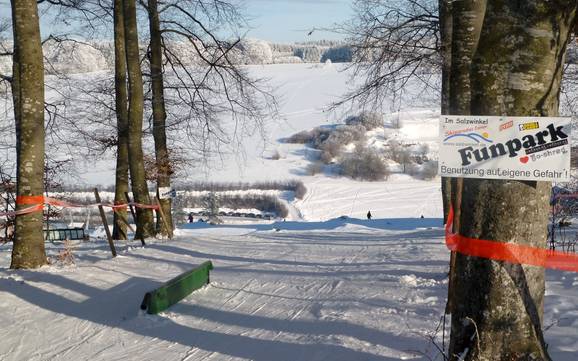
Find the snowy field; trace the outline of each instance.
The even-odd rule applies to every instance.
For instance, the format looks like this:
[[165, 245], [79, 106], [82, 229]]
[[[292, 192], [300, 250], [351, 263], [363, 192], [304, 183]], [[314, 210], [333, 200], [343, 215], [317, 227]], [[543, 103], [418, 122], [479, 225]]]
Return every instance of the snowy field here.
[[[286, 222], [277, 225], [186, 229], [179, 232], [178, 241], [158, 242], [146, 248], [131, 248], [112, 261], [104, 248], [78, 250], [78, 264], [73, 267], [51, 267], [38, 271], [0, 271], [2, 323], [9, 326], [1, 329], [0, 360], [310, 360], [390, 360], [419, 358], [417, 352], [434, 352], [426, 337], [434, 330], [443, 309], [447, 266], [447, 254], [440, 243], [441, 231], [427, 228], [440, 223], [437, 219], [392, 219], [388, 220], [310, 223]], [[212, 259], [215, 267], [210, 285], [158, 316], [139, 314], [139, 305], [145, 292], [177, 274], [207, 259]], [[4, 251], [2, 262], [7, 262], [8, 255]]]
[[[300, 131], [342, 122], [347, 113], [327, 113], [323, 107], [345, 91], [348, 77], [340, 65], [301, 64], [250, 67], [253, 73], [270, 78], [282, 96], [280, 119], [272, 119], [265, 127], [265, 139], [258, 133], [244, 140], [242, 152], [231, 149], [207, 169], [194, 169], [183, 177], [190, 181], [246, 182], [291, 179], [303, 180], [308, 192], [302, 200], [286, 194], [281, 197], [290, 209], [286, 222], [259, 221], [215, 226], [197, 223], [178, 229], [174, 241], [149, 240], [147, 248], [139, 247], [140, 242], [118, 244], [120, 256], [112, 260], [104, 240], [72, 244], [75, 263], [67, 265], [57, 262], [62, 246], [48, 244], [48, 255], [55, 263], [36, 271], [10, 271], [10, 246], [0, 245], [0, 360], [248, 360], [271, 361], [443, 360], [438, 347], [446, 346], [449, 338], [440, 326], [446, 299], [449, 252], [444, 247], [441, 223], [441, 195], [439, 178], [427, 182], [401, 173], [393, 164], [390, 179], [378, 182], [360, 182], [325, 172], [310, 177], [305, 171], [315, 150], [305, 145], [284, 143], [280, 140]], [[555, 361], [575, 361], [578, 350], [578, 275], [547, 270], [544, 328], [551, 356]], [[401, 120], [401, 129], [383, 128], [368, 137], [368, 143], [380, 148], [388, 138], [411, 143], [427, 143], [435, 153], [439, 110], [426, 95], [407, 94], [399, 106], [384, 107], [387, 118]], [[141, 314], [139, 306], [146, 291], [206, 260], [214, 261], [210, 284], [158, 316]], [[113, 178], [113, 157], [95, 163], [77, 164], [85, 183], [108, 184]], [[364, 219], [368, 209], [374, 215], [371, 221]], [[276, 151], [282, 156], [277, 161], [270, 156]]]
[[[214, 227], [202, 225], [180, 230], [174, 242], [157, 241], [145, 248], [124, 245], [119, 257], [111, 260], [104, 242], [80, 244], [73, 249], [77, 264], [70, 266], [53, 265], [36, 271], [9, 271], [9, 249], [2, 247], [0, 280], [0, 360], [288, 360], [443, 360], [433, 343], [442, 344], [442, 332], [437, 329], [444, 310], [447, 287], [448, 253], [444, 246], [439, 218], [391, 218], [374, 220], [340, 219], [321, 222], [283, 222], [272, 224], [220, 226]], [[550, 353], [554, 360], [574, 361], [578, 346], [578, 297], [575, 291], [578, 281], [576, 274], [548, 271], [545, 324]], [[212, 260], [215, 268], [211, 275], [211, 283], [160, 315], [153, 316], [140, 313], [139, 306], [144, 293], [185, 270], [206, 260]], [[54, 259], [57, 248], [48, 250]]]

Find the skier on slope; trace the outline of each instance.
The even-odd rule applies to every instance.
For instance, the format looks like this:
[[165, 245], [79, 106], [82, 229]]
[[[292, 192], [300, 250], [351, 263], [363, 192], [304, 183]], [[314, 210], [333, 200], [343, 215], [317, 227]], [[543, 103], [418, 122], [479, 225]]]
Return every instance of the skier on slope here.
[[369, 210], [367, 214], [367, 219], [370, 220], [371, 220], [372, 216], [371, 212]]

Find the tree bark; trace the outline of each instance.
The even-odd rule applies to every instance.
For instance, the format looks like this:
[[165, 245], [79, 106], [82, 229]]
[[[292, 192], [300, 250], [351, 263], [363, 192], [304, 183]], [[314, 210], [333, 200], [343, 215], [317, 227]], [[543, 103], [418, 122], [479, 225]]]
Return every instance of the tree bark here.
[[[151, 204], [146, 181], [144, 164], [143, 160], [142, 139], [143, 106], [144, 104], [142, 74], [140, 64], [138, 33], [136, 14], [136, 5], [135, 0], [123, 0], [123, 7], [125, 38], [126, 59], [128, 74], [129, 106], [128, 111], [128, 153], [131, 185], [134, 201], [143, 204]], [[137, 208], [137, 228], [135, 238], [155, 236], [154, 220], [152, 210], [150, 209]]]
[[[17, 165], [17, 197], [42, 196], [44, 189], [44, 140], [45, 136], [44, 123], [44, 70], [37, 4], [35, 0], [11, 0], [14, 47], [12, 91], [13, 95], [16, 135]], [[43, 231], [43, 216], [41, 211], [29, 214], [17, 216], [15, 220], [15, 235], [12, 254], [11, 268], [35, 268], [46, 264]], [[17, 205], [17, 210], [31, 205]]]
[[[157, 195], [163, 212], [157, 212], [157, 230], [166, 235], [172, 238], [173, 231], [172, 227], [173, 223], [171, 209], [172, 199], [162, 199], [158, 188], [170, 188], [171, 165], [167, 148], [166, 133], [166, 116], [164, 94], [164, 84], [162, 62], [162, 42], [157, 1], [158, 0], [148, 0], [149, 24], [151, 41], [150, 42], [150, 60], [152, 91], [153, 131], [155, 150], [157, 174]], [[160, 219], [162, 213], [166, 218], [164, 222]]]
[[[488, 0], [481, 34], [471, 66], [471, 112], [477, 115], [554, 116], [558, 114], [558, 101], [565, 50], [575, 15], [576, 2], [539, 0], [523, 1]], [[457, 254], [456, 261], [455, 294], [450, 345], [451, 360], [549, 360], [542, 333], [543, 300], [545, 285], [543, 268], [516, 265]], [[464, 179], [460, 233], [467, 237], [514, 243], [545, 249], [551, 184], [547, 182], [538, 182], [472, 179]]]
[[[450, 0], [438, 0], [439, 18], [439, 22], [441, 45], [440, 49], [442, 62], [442, 79], [441, 102], [441, 115], [450, 115], [450, 85], [451, 63], [452, 24], [453, 24], [452, 18], [451, 5]], [[449, 211], [451, 199], [451, 177], [442, 177], [441, 181], [442, 201], [444, 218], [444, 225], [447, 221]]]
[[[114, 35], [115, 57], [115, 98], [117, 125], [117, 136], [118, 140], [115, 185], [115, 204], [119, 204], [126, 203], [125, 192], [129, 191], [128, 131], [127, 75], [124, 27], [123, 7], [122, 0], [114, 0]], [[127, 209], [117, 209], [114, 215], [113, 239], [119, 239], [123, 240], [127, 239], [127, 225], [120, 219], [127, 219]]]
[[[471, 89], [470, 78], [472, 58], [478, 44], [480, 34], [485, 12], [487, 0], [475, 0], [473, 1], [453, 2], [444, 8], [446, 17], [451, 19], [451, 24], [444, 24], [443, 32], [450, 36], [451, 43], [442, 49], [449, 58], [447, 66], [450, 70], [447, 76], [447, 100], [441, 104], [447, 107], [448, 114], [455, 115], [471, 115]], [[454, 209], [455, 215], [453, 226], [455, 231], [459, 233], [459, 217], [461, 213], [461, 196], [463, 188], [463, 178], [453, 178], [442, 188], [450, 188], [449, 194], [444, 194], [444, 203], [445, 201], [444, 216], [445, 220], [451, 204]], [[451, 252], [448, 291], [448, 301], [446, 307], [446, 312], [451, 314], [454, 303], [454, 291], [456, 253]]]

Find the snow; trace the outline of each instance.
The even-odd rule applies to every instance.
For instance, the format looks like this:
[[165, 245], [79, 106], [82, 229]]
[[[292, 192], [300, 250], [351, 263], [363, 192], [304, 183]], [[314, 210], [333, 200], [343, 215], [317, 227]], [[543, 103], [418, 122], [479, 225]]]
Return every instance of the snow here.
[[[122, 257], [109, 260], [103, 243], [95, 248], [76, 248], [77, 264], [71, 267], [52, 266], [36, 271], [0, 271], [1, 315], [4, 326], [1, 331], [0, 360], [49, 359], [199, 360], [203, 359], [226, 360], [351, 360], [414, 359], [417, 351], [427, 350], [429, 345], [421, 340], [419, 335], [429, 331], [438, 320], [443, 307], [447, 254], [440, 242], [435, 242], [422, 253], [415, 252], [429, 237], [441, 237], [441, 229], [429, 230], [417, 228], [414, 220], [388, 220], [392, 229], [381, 229], [387, 222], [341, 221], [311, 224], [300, 230], [296, 223], [283, 230], [283, 222], [267, 226], [206, 227], [202, 230], [180, 230], [178, 239], [171, 242], [157, 242], [145, 248], [135, 247], [121, 253]], [[145, 292], [177, 274], [209, 258], [216, 265], [209, 285], [158, 316], [140, 315], [138, 307]], [[402, 281], [408, 277], [419, 277], [420, 281], [414, 285]], [[420, 220], [429, 225], [432, 220]]]
[[[303, 199], [294, 199], [288, 192], [266, 191], [261, 193], [281, 195], [291, 212], [286, 221], [227, 222], [219, 226], [202, 223], [185, 224], [175, 231], [175, 240], [149, 239], [145, 248], [138, 242], [117, 242], [119, 256], [113, 260], [103, 238], [69, 245], [76, 262], [70, 265], [57, 259], [63, 244], [47, 244], [51, 265], [33, 271], [9, 270], [11, 245], [0, 245], [0, 350], [0, 360], [291, 360], [443, 360], [433, 342], [442, 345], [442, 332], [438, 328], [445, 307], [449, 253], [443, 243], [440, 180], [424, 181], [399, 172], [380, 182], [360, 182], [328, 173], [311, 176], [304, 174], [315, 150], [305, 145], [282, 143], [282, 139], [302, 130], [341, 123], [350, 112], [327, 112], [323, 107], [345, 91], [349, 73], [339, 63], [250, 66], [248, 71], [269, 79], [282, 95], [281, 117], [266, 123], [266, 140], [258, 134], [245, 138], [242, 158], [234, 149], [212, 164], [212, 169], [195, 169], [183, 176], [188, 180], [236, 182], [300, 179], [309, 190]], [[578, 350], [578, 295], [578, 274], [547, 270], [544, 327], [551, 357], [558, 361], [573, 361]], [[439, 108], [428, 103], [427, 97], [407, 94], [402, 106], [385, 115], [385, 127], [368, 133], [368, 145], [382, 149], [391, 138], [414, 148], [426, 144], [435, 156]], [[144, 314], [138, 309], [144, 293], [205, 260], [213, 260], [211, 283], [156, 317]], [[80, 176], [95, 183], [110, 184], [113, 160], [110, 155], [82, 170]], [[78, 197], [92, 198], [92, 193], [76, 193]], [[272, 152], [278, 151], [282, 159], [271, 159]], [[103, 199], [113, 197], [112, 193], [101, 192]], [[374, 219], [364, 217], [369, 209]]]
[[[54, 265], [33, 271], [8, 270], [9, 247], [3, 246], [0, 251], [0, 321], [4, 326], [0, 331], [0, 359], [5, 360], [316, 360], [412, 360], [441, 359], [429, 338], [441, 344], [441, 333], [435, 330], [443, 314], [447, 289], [448, 253], [443, 244], [443, 231], [438, 218], [402, 218], [391, 215], [369, 221], [355, 218], [335, 219], [322, 222], [278, 222], [271, 224], [252, 224], [211, 226], [204, 224], [178, 230], [174, 241], [150, 240], [145, 248], [132, 243], [119, 245], [120, 256], [111, 260], [104, 241], [78, 244], [74, 249], [76, 265]], [[574, 330], [578, 324], [578, 299], [574, 291], [578, 278], [575, 274], [548, 270], [545, 309], [546, 338], [553, 360], [573, 361], [578, 345]], [[214, 263], [210, 284], [159, 315], [153, 316], [141, 313], [138, 308], [145, 292], [191, 267], [209, 259]], [[48, 252], [53, 258], [58, 248], [51, 246]]]
[[425, 217], [437, 217], [442, 213], [441, 204], [441, 191], [439, 182], [429, 182], [417, 180], [405, 175], [394, 175], [388, 181], [380, 182], [359, 182], [343, 178], [335, 179], [319, 176], [305, 182], [308, 192], [303, 201], [296, 201], [296, 206], [301, 212], [304, 218], [310, 220], [325, 220], [342, 216], [361, 218], [370, 210], [375, 218], [386, 218], [390, 216], [409, 217], [418, 218], [423, 215]]

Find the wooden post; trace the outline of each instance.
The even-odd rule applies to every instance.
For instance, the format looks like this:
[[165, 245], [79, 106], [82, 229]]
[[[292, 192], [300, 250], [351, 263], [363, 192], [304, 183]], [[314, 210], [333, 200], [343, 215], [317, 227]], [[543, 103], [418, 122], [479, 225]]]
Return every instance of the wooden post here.
[[137, 221], [135, 212], [133, 206], [129, 203], [131, 203], [130, 197], [128, 192], [125, 192], [125, 194], [126, 200], [129, 205], [129, 208], [133, 218], [133, 220], [135, 223], [135, 225]]
[[108, 224], [104, 210], [101, 204], [100, 205], [101, 201], [97, 188], [95, 188], [94, 191], [96, 202], [100, 204], [98, 206], [100, 214], [106, 234], [111, 251], [113, 257], [116, 257], [117, 253], [112, 239], [112, 236], [109, 229]]
[[[133, 219], [136, 225], [137, 223], [137, 219], [136, 214], [134, 208], [130, 203], [131, 203], [130, 197], [128, 192], [125, 192], [125, 196], [131, 212]], [[142, 247], [143, 246], [146, 246], [146, 244], [143, 236], [141, 234], [141, 238], [140, 238]], [[133, 233], [136, 235], [136, 232]], [[137, 227], [138, 229], [138, 224]]]
[[160, 208], [156, 211], [160, 213], [161, 219], [165, 228], [167, 231], [169, 239], [172, 239], [172, 224], [170, 229], [169, 226], [166, 220], [166, 218], [163, 210], [161, 205], [159, 197], [157, 197], [159, 196], [155, 197], [156, 203], [159, 207]]
[[128, 227], [131, 232], [136, 233], [134, 229], [130, 224], [128, 221], [128, 219], [123, 215], [125, 214], [120, 213], [113, 209], [113, 210], [117, 215], [122, 222]]

